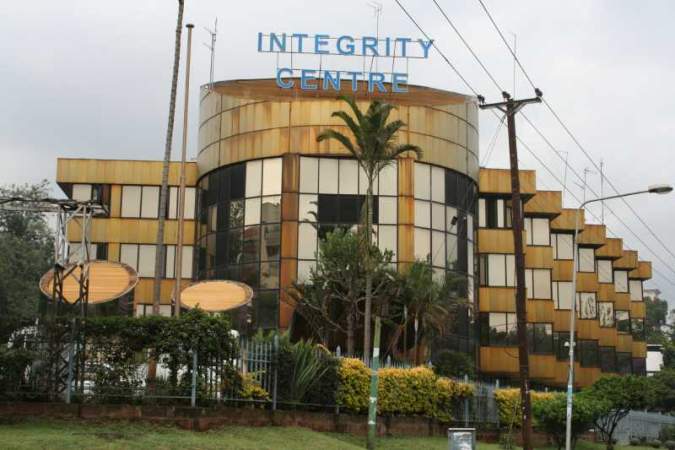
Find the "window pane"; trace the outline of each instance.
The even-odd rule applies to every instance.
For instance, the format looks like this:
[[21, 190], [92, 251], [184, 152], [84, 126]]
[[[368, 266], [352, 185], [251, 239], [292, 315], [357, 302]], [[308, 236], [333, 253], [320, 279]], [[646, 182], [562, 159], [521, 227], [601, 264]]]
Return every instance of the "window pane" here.
[[532, 231], [532, 241], [533, 245], [543, 245], [547, 246], [550, 245], [550, 239], [549, 220], [546, 218], [533, 218], [532, 221], [533, 228]]
[[153, 277], [154, 275], [155, 253], [156, 249], [155, 245], [139, 245], [139, 252], [138, 273], [140, 277]]
[[506, 322], [507, 315], [504, 313], [489, 313], [489, 341], [490, 345], [499, 345], [505, 343], [508, 331], [507, 326], [507, 320]]
[[393, 261], [396, 261], [397, 245], [397, 226], [390, 226], [380, 225], [378, 228], [378, 245], [381, 251], [389, 250], [393, 252]]
[[177, 217], [178, 192], [178, 187], [173, 186], [169, 186], [169, 190], [168, 193], [169, 197], [168, 214], [168, 219], [176, 219]]
[[259, 260], [260, 250], [260, 226], [249, 226], [244, 229], [243, 242], [243, 262], [253, 262]]
[[208, 231], [217, 231], [218, 215], [218, 205], [216, 204], [208, 207], [207, 218], [207, 227]]
[[598, 281], [601, 283], [613, 283], [612, 270], [612, 262], [609, 260], [597, 260]]
[[578, 317], [581, 319], [593, 319], [597, 317], [597, 307], [595, 293], [577, 293], [577, 297]]
[[457, 225], [459, 217], [458, 216], [458, 212], [456, 208], [450, 206], [446, 206], [446, 231], [452, 233], [457, 233]]
[[195, 207], [196, 201], [196, 189], [193, 187], [186, 187], [185, 192], [184, 218], [188, 220], [194, 220], [196, 217], [196, 211]]
[[643, 301], [642, 286], [642, 280], [630, 280], [629, 283], [630, 297], [632, 301]]
[[620, 293], [626, 293], [629, 291], [628, 280], [628, 271], [618, 270], [614, 272], [614, 280], [615, 292]]
[[159, 199], [159, 194], [160, 188], [157, 186], [143, 186], [142, 191], [142, 204], [141, 217], [146, 218], [154, 218], [158, 217]]
[[431, 210], [432, 216], [431, 225], [433, 229], [444, 231], [445, 229], [445, 219], [446, 213], [444, 205], [435, 203], [431, 203]]
[[551, 272], [548, 270], [533, 270], [533, 280], [534, 298], [539, 299], [551, 299]]
[[379, 208], [379, 212], [378, 210], [380, 224], [397, 224], [397, 197], [386, 197], [378, 196]]
[[590, 248], [579, 248], [579, 272], [595, 272], [595, 264], [594, 249]]
[[456, 236], [451, 234], [446, 234], [446, 254], [447, 268], [450, 270], [458, 270], [458, 251], [457, 246], [458, 244]]
[[167, 245], [165, 248], [166, 252], [165, 269], [165, 278], [175, 278], [175, 261], [176, 245]]
[[279, 287], [279, 262], [261, 262], [260, 279], [260, 288], [275, 289]]
[[489, 272], [488, 277], [488, 286], [506, 286], [506, 270], [505, 255], [491, 254], [488, 257], [488, 268]]
[[299, 194], [299, 221], [305, 221], [316, 222], [318, 196], [313, 194]]
[[516, 286], [516, 282], [515, 271], [516, 273], [515, 264], [515, 255], [506, 255], [506, 285], [511, 287]]
[[262, 160], [257, 160], [255, 161], [248, 161], [246, 164], [246, 178], [245, 197], [256, 197], [261, 195], [262, 184], [262, 170], [263, 164]]
[[300, 192], [307, 193], [318, 193], [318, 178], [319, 170], [318, 158], [302, 157], [300, 159]]
[[243, 228], [237, 228], [235, 229], [230, 229], [228, 232], [228, 264], [240, 264], [242, 261], [242, 244]]
[[393, 163], [386, 166], [380, 171], [379, 178], [379, 195], [387, 195], [396, 196], [398, 192], [397, 186], [398, 186], [397, 182], [398, 176], [397, 178], [398, 168], [397, 161], [394, 161]]
[[414, 242], [415, 248], [415, 258], [418, 260], [427, 261], [430, 251], [430, 239], [429, 230], [415, 228], [415, 238]]
[[350, 159], [339, 159], [339, 194], [358, 194], [358, 164], [356, 160]]
[[244, 200], [234, 200], [229, 203], [229, 228], [239, 227], [244, 225]]
[[479, 225], [477, 225], [481, 228], [486, 227], [486, 200], [482, 198], [479, 199], [478, 210], [478, 215]]
[[298, 274], [297, 278], [300, 283], [309, 281], [310, 277], [310, 273], [311, 269], [315, 267], [317, 261], [308, 261], [298, 260]]
[[443, 168], [432, 166], [431, 169], [431, 200], [435, 202], [445, 203], [445, 171]]
[[573, 288], [573, 284], [570, 282], [564, 282], [560, 281], [556, 282], [557, 288], [557, 300], [556, 309], [564, 309], [568, 310], [571, 309], [573, 294], [574, 296]]
[[120, 262], [121, 262], [129, 266], [138, 271], [138, 246], [135, 244], [120, 244]]
[[253, 198], [251, 199], [245, 199], [245, 213], [244, 224], [249, 225], [260, 224], [260, 210], [261, 198]]
[[414, 197], [418, 199], [429, 200], [430, 198], [430, 165], [416, 162], [414, 164]]
[[72, 199], [78, 201], [88, 201], [92, 199], [92, 188], [90, 184], [72, 184]]
[[299, 223], [298, 250], [298, 258], [303, 259], [316, 259], [317, 234], [316, 229], [310, 223]]
[[318, 184], [319, 193], [332, 194], [338, 194], [338, 160], [329, 158], [320, 158], [319, 161], [319, 186]]
[[268, 197], [262, 197], [261, 219], [261, 223], [279, 223], [281, 219], [281, 196], [272, 196]]
[[614, 307], [613, 303], [609, 302], [598, 302], [598, 308], [599, 322], [601, 327], [614, 327]]
[[414, 223], [416, 227], [430, 228], [430, 203], [426, 201], [415, 200], [415, 219]]
[[124, 217], [140, 217], [141, 195], [141, 186], [122, 186], [122, 193], [121, 216]]
[[626, 333], [630, 333], [630, 315], [628, 311], [615, 310], [615, 317], [617, 329], [618, 332]]
[[262, 179], [263, 183], [262, 188], [262, 195], [277, 195], [281, 194], [282, 172], [282, 158], [272, 158], [263, 160], [263, 174]]
[[264, 291], [259, 293], [258, 297], [254, 300], [255, 316], [255, 326], [258, 328], [267, 329], [276, 328], [278, 319], [278, 305], [279, 307], [278, 294], [276, 291]]
[[432, 231], [432, 248], [431, 246], [432, 264], [434, 266], [441, 267], [445, 267], [445, 234], [442, 232]]
[[280, 244], [281, 224], [273, 224], [271, 225], [263, 225], [262, 230], [261, 243], [260, 247], [261, 253], [260, 257], [262, 261], [273, 260], [278, 260], [280, 256]]

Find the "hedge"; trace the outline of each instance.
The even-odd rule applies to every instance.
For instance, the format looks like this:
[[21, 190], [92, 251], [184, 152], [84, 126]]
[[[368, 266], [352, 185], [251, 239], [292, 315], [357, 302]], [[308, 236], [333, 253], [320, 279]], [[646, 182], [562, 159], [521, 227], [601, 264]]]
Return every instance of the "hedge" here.
[[[520, 426], [522, 422], [520, 411], [520, 390], [516, 388], [508, 388], [506, 389], [499, 389], [495, 391], [495, 399], [498, 405], [500, 424], [507, 426], [511, 425]], [[531, 391], [531, 400], [533, 404], [542, 400], [548, 400], [554, 397], [555, 393]]]
[[[384, 368], [378, 371], [379, 378], [378, 389], [378, 413], [384, 415], [420, 415], [448, 422], [452, 419], [452, 413], [458, 401], [473, 394], [473, 386], [438, 376], [429, 368], [423, 367], [407, 369]], [[361, 360], [351, 359], [343, 359], [338, 373], [340, 382], [337, 397], [338, 404], [353, 412], [360, 413], [365, 412], [368, 407], [368, 403], [370, 379], [370, 371]]]

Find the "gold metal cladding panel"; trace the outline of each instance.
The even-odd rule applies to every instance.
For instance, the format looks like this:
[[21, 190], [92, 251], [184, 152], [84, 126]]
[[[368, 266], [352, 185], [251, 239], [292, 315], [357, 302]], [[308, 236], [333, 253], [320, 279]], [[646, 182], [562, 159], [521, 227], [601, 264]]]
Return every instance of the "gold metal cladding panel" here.
[[578, 319], [576, 323], [577, 327], [578, 339], [598, 339], [599, 331], [599, 322], [595, 319]]
[[632, 344], [632, 356], [636, 358], [646, 358], [647, 356], [647, 349], [646, 342], [635, 342], [635, 340]]
[[646, 315], [646, 306], [644, 302], [636, 301], [631, 301], [630, 308], [630, 314], [631, 318], [644, 318]]
[[[162, 174], [162, 161], [105, 160], [57, 158], [57, 183], [85, 183], [118, 184], [160, 185]], [[197, 178], [197, 167], [195, 163], [190, 162], [186, 164], [186, 186], [195, 186]], [[169, 170], [169, 185], [179, 185], [180, 162], [171, 162]]]
[[121, 213], [121, 199], [122, 185], [111, 185], [110, 209], [110, 217], [120, 217]]
[[506, 373], [518, 373], [518, 347], [492, 347], [480, 346], [480, 367], [482, 372], [497, 373], [503, 374]]
[[573, 261], [569, 260], [553, 260], [552, 281], [572, 281], [573, 271]]
[[120, 243], [108, 243], [107, 258], [110, 261], [119, 262], [120, 258]]
[[631, 302], [629, 293], [614, 293], [614, 310], [630, 310], [630, 306], [632, 302]]
[[479, 287], [479, 308], [480, 312], [515, 312], [515, 288], [509, 287]]
[[[153, 288], [154, 280], [150, 278], [141, 278], [139, 281], [134, 291], [134, 304], [153, 304]], [[171, 300], [176, 281], [172, 279], [161, 279], [160, 298], [160, 304], [171, 304]]]
[[578, 244], [584, 246], [588, 246], [599, 247], [605, 245], [606, 235], [606, 228], [604, 225], [590, 224], [585, 224], [583, 231], [579, 234], [578, 239]]
[[[575, 228], [575, 218], [577, 213], [577, 209], [571, 209], [563, 208], [558, 216], [550, 221], [550, 227], [552, 232], [561, 231], [574, 232]], [[583, 210], [579, 210], [579, 229], [580, 231], [584, 229], [585, 212]]]
[[597, 292], [599, 287], [597, 279], [597, 274], [595, 273], [577, 272], [577, 280], [576, 292]]
[[550, 322], [553, 320], [554, 312], [554, 302], [550, 300], [527, 300], [527, 322], [533, 322], [531, 323], [542, 322]]
[[533, 379], [553, 379], [555, 376], [555, 355], [546, 355], [530, 354], [528, 359], [529, 359], [530, 374]]
[[629, 273], [629, 278], [634, 279], [647, 280], [652, 278], [652, 263], [649, 261], [638, 261], [638, 267], [630, 272]]
[[633, 342], [631, 334], [618, 333], [617, 335], [617, 339], [616, 352], [632, 352], [633, 346]]
[[599, 283], [598, 286], [597, 297], [598, 301], [615, 301], [615, 293], [613, 284], [605, 283]]
[[570, 314], [571, 314], [570, 310], [554, 310], [553, 316], [554, 330], [557, 331], [569, 331], [570, 327]]
[[[511, 179], [509, 169], [497, 169], [481, 168], [479, 174], [479, 191], [483, 194], [497, 194], [506, 195], [511, 193]], [[536, 175], [535, 171], [529, 170], [521, 170], [519, 173], [521, 188], [521, 193], [527, 195], [534, 195], [536, 192]]]
[[514, 252], [513, 231], [510, 229], [478, 229], [478, 253], [486, 253], [513, 254]]
[[[91, 225], [90, 238], [92, 242], [112, 242], [123, 243], [156, 244], [158, 221], [157, 219], [133, 219], [111, 218], [93, 218]], [[165, 227], [164, 244], [175, 244], [177, 241], [178, 220], [165, 220]], [[194, 234], [195, 221], [185, 221], [184, 238], [184, 245], [193, 245], [194, 241]], [[80, 241], [81, 231], [78, 224], [71, 223], [68, 229], [68, 239], [72, 241]]]
[[613, 262], [613, 269], [625, 269], [632, 270], [638, 267], [638, 258], [637, 251], [631, 250], [624, 250], [621, 257]]
[[623, 243], [622, 239], [616, 238], [606, 238], [604, 245], [596, 250], [596, 258], [609, 259], [617, 259], [622, 256], [623, 248]]
[[524, 204], [524, 211], [526, 215], [535, 216], [543, 216], [554, 217], [560, 214], [562, 209], [562, 193], [559, 191], [537, 191], [535, 195]]
[[542, 268], [551, 269], [553, 266], [553, 249], [549, 246], [525, 246], [525, 268]]
[[610, 346], [614, 347], [616, 345], [617, 337], [617, 333], [616, 328], [612, 327], [613, 328], [607, 327], [598, 327], [596, 337], [598, 340], [600, 346]]
[[282, 258], [281, 260], [280, 277], [280, 293], [279, 316], [279, 327], [283, 330], [288, 329], [291, 323], [295, 307], [295, 303], [288, 293], [288, 289], [297, 278], [297, 260]]
[[592, 385], [597, 379], [601, 377], [602, 373], [599, 368], [581, 367], [579, 365], [579, 369], [575, 369], [575, 376], [576, 380], [575, 385], [580, 387], [584, 387]]

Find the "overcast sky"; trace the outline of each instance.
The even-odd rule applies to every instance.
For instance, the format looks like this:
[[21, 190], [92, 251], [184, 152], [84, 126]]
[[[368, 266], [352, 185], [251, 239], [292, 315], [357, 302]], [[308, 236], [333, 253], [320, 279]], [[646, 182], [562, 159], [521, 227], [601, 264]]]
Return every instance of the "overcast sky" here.
[[[68, 1], [26, 0], [4, 3], [0, 12], [0, 100], [0, 184], [54, 180], [56, 157], [159, 159], [163, 156], [174, 39], [176, 3], [169, 0]], [[603, 158], [608, 179], [621, 191], [639, 190], [652, 183], [675, 183], [675, 28], [675, 2], [668, 0], [639, 2], [628, 0], [508, 1], [484, 0], [509, 41], [517, 34], [517, 53], [532, 79], [597, 163]], [[194, 33], [189, 152], [195, 156], [198, 118], [198, 86], [209, 81], [209, 51], [201, 44], [210, 38], [204, 28], [219, 20], [215, 79], [274, 77], [276, 61], [273, 56], [256, 52], [256, 32], [296, 32], [359, 36], [375, 34], [375, 15], [366, 0], [344, 0], [340, 2], [186, 0], [185, 21], [195, 23]], [[650, 195], [628, 201], [667, 246], [667, 251], [619, 200], [607, 205], [662, 259], [662, 263], [606, 210], [606, 224], [644, 259], [654, 260], [655, 276], [647, 285], [661, 289], [675, 307], [675, 246], [675, 194], [665, 197]], [[437, 0], [500, 84], [514, 91], [513, 60], [476, 0]], [[478, 92], [495, 101], [501, 95], [461, 43], [430, 0], [400, 0]], [[525, 112], [559, 151], [568, 152], [570, 165], [579, 173], [592, 166], [543, 105], [530, 105]], [[434, 51], [430, 59], [409, 64], [410, 82], [470, 94], [469, 90]], [[393, 0], [382, 0], [380, 36], [423, 37]], [[528, 146], [563, 180], [563, 165], [546, 143], [521, 119], [517, 131]], [[539, 189], [561, 189], [561, 185], [521, 146], [521, 167], [537, 169]], [[481, 151], [484, 158], [498, 122], [486, 111], [480, 115]], [[502, 127], [488, 167], [507, 167], [506, 135]], [[180, 147], [183, 90], [180, 87], [173, 155], [177, 158]], [[516, 96], [531, 96], [531, 89], [521, 73], [516, 71]], [[580, 199], [583, 192], [571, 170], [567, 175], [568, 188]], [[594, 173], [588, 174], [589, 186], [599, 193], [600, 177]], [[574, 206], [578, 203], [568, 194], [565, 206]]]

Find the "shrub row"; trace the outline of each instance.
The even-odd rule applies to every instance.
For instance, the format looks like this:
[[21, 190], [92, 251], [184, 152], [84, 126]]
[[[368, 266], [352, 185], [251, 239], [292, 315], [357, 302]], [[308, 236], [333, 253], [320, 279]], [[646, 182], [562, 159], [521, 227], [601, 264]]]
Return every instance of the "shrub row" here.
[[[521, 404], [520, 395], [520, 390], [516, 388], [508, 388], [506, 389], [499, 389], [495, 391], [495, 398], [498, 407], [500, 423], [506, 426], [514, 426], [519, 427], [522, 423], [520, 411]], [[531, 391], [531, 399], [533, 404], [542, 400], [549, 400], [554, 397], [554, 393]]]

